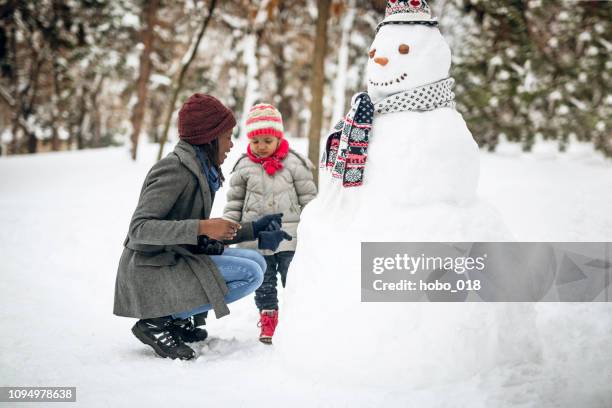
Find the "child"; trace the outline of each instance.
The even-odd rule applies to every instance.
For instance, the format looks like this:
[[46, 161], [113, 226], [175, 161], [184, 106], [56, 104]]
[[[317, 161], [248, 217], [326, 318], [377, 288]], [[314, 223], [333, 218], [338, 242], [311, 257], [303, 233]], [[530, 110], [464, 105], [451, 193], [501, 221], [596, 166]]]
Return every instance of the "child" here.
[[[264, 256], [267, 266], [262, 285], [256, 290], [255, 301], [260, 313], [260, 341], [267, 344], [271, 343], [278, 319], [277, 274], [280, 274], [283, 287], [285, 287], [287, 271], [294, 254], [297, 242], [297, 227], [303, 207], [314, 198], [317, 192], [313, 179], [311, 163], [289, 148], [288, 141], [284, 139], [282, 118], [280, 112], [270, 104], [257, 104], [250, 109], [246, 124], [247, 135], [250, 140], [246, 153], [236, 163], [233, 170], [223, 218], [239, 222], [253, 221], [264, 215], [282, 213], [282, 228], [294, 238], [282, 242], [276, 251], [260, 250]], [[257, 248], [257, 242], [239, 244], [243, 248]]]

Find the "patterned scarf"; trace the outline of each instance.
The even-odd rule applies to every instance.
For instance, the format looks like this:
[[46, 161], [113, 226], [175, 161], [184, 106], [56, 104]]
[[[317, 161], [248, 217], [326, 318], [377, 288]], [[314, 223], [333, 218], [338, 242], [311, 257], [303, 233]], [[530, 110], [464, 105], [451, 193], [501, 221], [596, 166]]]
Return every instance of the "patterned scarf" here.
[[202, 171], [208, 182], [213, 199], [216, 192], [221, 186], [221, 179], [219, 173], [215, 167], [216, 166], [211, 166], [208, 159], [205, 155], [203, 149], [198, 146], [194, 145], [195, 152], [201, 167]]
[[353, 97], [351, 108], [346, 117], [338, 122], [328, 137], [325, 150], [321, 160], [320, 167], [331, 171], [332, 177], [342, 179], [343, 187], [350, 187], [362, 185], [373, 118], [374, 114], [383, 114], [408, 111], [427, 111], [442, 107], [455, 108], [454, 95], [452, 88], [455, 82], [453, 78], [447, 78], [436, 82], [394, 94], [374, 103], [366, 92], [359, 93]]
[[253, 153], [249, 144], [247, 148], [247, 154], [250, 160], [261, 165], [270, 176], [274, 175], [276, 171], [283, 168], [282, 160], [286, 158], [289, 151], [289, 145], [286, 139], [280, 139], [279, 145], [275, 152], [271, 155], [267, 157], [262, 158], [257, 156]]

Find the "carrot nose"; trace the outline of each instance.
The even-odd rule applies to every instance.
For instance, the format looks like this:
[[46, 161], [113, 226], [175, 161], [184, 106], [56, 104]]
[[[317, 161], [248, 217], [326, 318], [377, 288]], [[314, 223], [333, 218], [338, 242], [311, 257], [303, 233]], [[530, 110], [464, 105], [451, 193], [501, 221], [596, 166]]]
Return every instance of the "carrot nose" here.
[[389, 61], [388, 58], [382, 57], [376, 57], [378, 58], [374, 58], [374, 62], [375, 62], [381, 65], [381, 66], [385, 66]]

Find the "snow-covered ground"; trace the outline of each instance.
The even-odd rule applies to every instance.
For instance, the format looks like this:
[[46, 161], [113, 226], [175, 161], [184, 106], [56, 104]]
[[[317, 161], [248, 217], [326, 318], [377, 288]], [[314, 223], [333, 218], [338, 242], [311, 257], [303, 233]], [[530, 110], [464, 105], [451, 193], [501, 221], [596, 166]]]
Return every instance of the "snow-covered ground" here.
[[[361, 361], [359, 350], [355, 350], [355, 365], [346, 368], [363, 370], [363, 382], [358, 387], [325, 382], [312, 373], [289, 372], [272, 347], [258, 343], [257, 311], [251, 298], [232, 304], [230, 317], [208, 321], [210, 340], [195, 346], [200, 358], [190, 362], [163, 360], [133, 338], [129, 330], [134, 320], [112, 316], [115, 273], [122, 244], [145, 174], [154, 161], [156, 146], [146, 145], [141, 148], [139, 162], [132, 163], [125, 148], [117, 148], [5, 158], [0, 159], [0, 277], [1, 320], [0, 351], [0, 386], [77, 386], [77, 405], [88, 406], [261, 406], [330, 406], [467, 407], [612, 407], [612, 307], [607, 304], [551, 304], [539, 306], [538, 325], [544, 335], [544, 354], [554, 365], [500, 367], [460, 382], [415, 389], [409, 384], [374, 387], [368, 384], [368, 361]], [[568, 153], [560, 155], [544, 144], [526, 156], [510, 145], [501, 147], [498, 154], [481, 153], [480, 196], [497, 207], [518, 241], [612, 241], [612, 161], [604, 160], [585, 146], [572, 147]], [[225, 189], [218, 193], [212, 215], [220, 216], [225, 198]], [[239, 143], [229, 156], [225, 168], [226, 174], [243, 149]], [[291, 145], [301, 152], [307, 149], [304, 140], [295, 140]], [[366, 321], [359, 330], [368, 330]]]

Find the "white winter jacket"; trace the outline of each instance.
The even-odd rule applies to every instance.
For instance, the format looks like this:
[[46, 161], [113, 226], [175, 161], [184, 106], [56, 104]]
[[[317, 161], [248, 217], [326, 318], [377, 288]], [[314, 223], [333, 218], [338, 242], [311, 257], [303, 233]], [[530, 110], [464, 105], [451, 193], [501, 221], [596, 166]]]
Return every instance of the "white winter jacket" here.
[[[313, 179], [311, 162], [291, 149], [282, 163], [284, 167], [271, 176], [266, 173], [262, 165], [251, 161], [245, 153], [235, 164], [230, 181], [230, 188], [227, 195], [227, 203], [224, 209], [224, 218], [238, 222], [246, 222], [256, 220], [262, 216], [275, 213], [283, 213], [282, 224], [282, 229], [293, 237], [292, 241], [283, 240], [275, 252], [288, 251], [295, 251], [297, 243], [297, 228], [302, 208], [316, 196], [317, 190]], [[257, 240], [237, 244], [242, 248], [257, 249]], [[260, 250], [263, 255], [272, 255], [274, 251]]]

